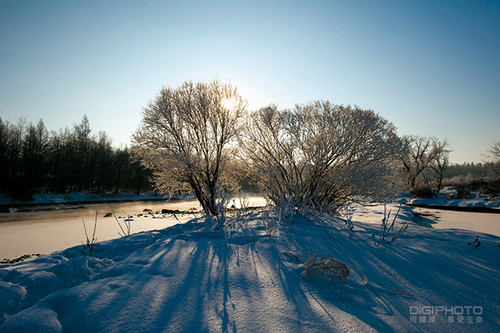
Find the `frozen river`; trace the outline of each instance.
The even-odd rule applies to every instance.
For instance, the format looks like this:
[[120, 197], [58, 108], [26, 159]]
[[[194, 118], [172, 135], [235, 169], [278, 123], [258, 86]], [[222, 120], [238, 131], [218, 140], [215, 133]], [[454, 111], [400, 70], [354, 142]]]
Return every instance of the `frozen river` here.
[[[104, 241], [120, 237], [120, 228], [113, 217], [102, 217], [107, 213], [113, 211], [119, 216], [123, 226], [123, 218], [132, 214], [131, 233], [165, 228], [181, 222], [185, 222], [193, 218], [193, 215], [179, 215], [178, 220], [170, 215], [156, 214], [163, 209], [180, 210], [200, 209], [196, 200], [179, 200], [172, 201], [89, 204], [76, 206], [71, 209], [31, 212], [4, 213], [0, 214], [0, 260], [4, 258], [16, 258], [26, 254], [49, 253], [82, 244], [85, 240], [85, 233], [83, 227], [82, 218], [90, 235], [93, 231], [94, 219], [97, 211], [98, 220], [96, 232], [97, 241]], [[500, 236], [500, 214], [447, 211], [424, 208], [416, 208], [413, 210], [421, 215], [415, 218], [416, 223], [426, 227], [437, 228], [452, 228], [465, 229], [492, 234]], [[262, 197], [250, 197], [250, 206], [262, 206], [266, 203]], [[380, 221], [380, 215], [365, 214], [364, 218], [374, 222]], [[372, 208], [361, 208], [380, 214], [381, 205], [377, 211]], [[151, 209], [155, 214], [145, 214], [144, 209]], [[364, 221], [361, 217], [357, 215], [356, 220]], [[237, 198], [235, 204], [239, 206]]]
[[465, 212], [444, 210], [425, 208], [413, 208], [414, 212], [421, 214], [413, 220], [419, 224], [428, 227], [440, 229], [450, 229], [454, 228], [459, 229], [465, 229], [483, 233], [487, 233], [500, 236], [500, 214], [496, 213], [485, 213]]
[[[124, 226], [123, 219], [132, 214], [131, 233], [161, 229], [171, 226], [180, 222], [186, 222], [195, 216], [191, 214], [179, 215], [178, 220], [170, 214], [161, 214], [162, 209], [187, 211], [192, 209], [197, 210], [201, 209], [196, 200], [173, 200], [171, 201], [154, 201], [119, 203], [88, 204], [69, 207], [63, 210], [41, 210], [33, 212], [24, 212], [4, 213], [0, 214], [0, 260], [4, 258], [16, 258], [26, 254], [38, 254], [49, 253], [82, 244], [86, 239], [82, 220], [84, 221], [90, 238], [93, 231], [95, 217], [97, 212], [98, 219], [96, 231], [97, 241], [104, 241], [120, 237], [120, 228], [113, 217], [104, 217], [105, 214], [114, 211]], [[262, 197], [249, 197], [249, 206], [261, 206], [266, 204]], [[154, 214], [148, 214], [142, 211], [149, 208]], [[235, 203], [238, 207], [238, 198]]]

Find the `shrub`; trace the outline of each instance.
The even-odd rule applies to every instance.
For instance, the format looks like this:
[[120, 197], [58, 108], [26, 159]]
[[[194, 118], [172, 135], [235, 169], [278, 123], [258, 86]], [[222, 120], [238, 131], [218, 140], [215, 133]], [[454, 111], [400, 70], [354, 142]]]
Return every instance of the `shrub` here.
[[130, 236], [131, 232], [131, 225], [132, 217], [130, 217], [123, 219], [123, 227], [113, 210], [112, 214], [121, 231], [119, 234], [122, 237]]
[[480, 189], [480, 193], [483, 194], [488, 194], [494, 197], [494, 196], [498, 196], [500, 193], [500, 178], [498, 178], [490, 177], [489, 182], [483, 185]]
[[268, 238], [271, 238], [274, 232], [278, 229], [281, 224], [280, 217], [279, 213], [276, 207], [272, 207], [272, 208], [264, 210], [263, 215], [263, 220], [262, 220], [265, 231]]
[[408, 226], [408, 217], [397, 231], [394, 227], [396, 220], [399, 214], [401, 207], [398, 208], [398, 210], [393, 218], [389, 226], [389, 222], [391, 211], [387, 212], [386, 206], [384, 203], [384, 216], [382, 220], [381, 229], [379, 237], [378, 244], [379, 244], [392, 232], [393, 234], [392, 238], [387, 242], [390, 244], [401, 236], [406, 230]]
[[434, 197], [435, 193], [429, 184], [426, 184], [422, 185], [418, 185], [411, 189], [411, 194], [416, 197], [423, 198], [430, 198]]
[[457, 193], [457, 199], [465, 199], [469, 198], [470, 194], [469, 188], [466, 186], [464, 185], [460, 185], [456, 187]]
[[392, 124], [372, 111], [349, 106], [341, 106], [319, 101], [304, 105], [298, 105], [292, 110], [279, 110], [274, 104], [249, 115], [240, 140], [241, 152], [249, 173], [264, 190], [266, 196], [275, 206], [292, 205], [297, 213], [303, 210], [315, 210], [325, 213], [333, 213], [357, 196], [376, 195], [380, 193], [380, 188], [386, 188], [392, 175], [391, 171], [401, 147], [401, 143]]
[[350, 272], [346, 264], [338, 260], [333, 258], [323, 257], [316, 257], [309, 253], [306, 261], [304, 264], [304, 271], [300, 274], [304, 277], [308, 277], [311, 276], [315, 278], [319, 275], [324, 276], [331, 279], [335, 286], [343, 286], [350, 273]]
[[85, 223], [83, 219], [82, 220], [84, 230], [86, 239], [85, 243], [82, 242], [83, 246], [82, 252], [86, 255], [88, 254], [91, 258], [93, 255], [93, 251], [95, 247], [95, 244], [97, 240], [96, 234], [97, 220], [97, 212], [96, 210], [96, 215], [95, 217], [93, 230], [91, 240], [89, 237]]

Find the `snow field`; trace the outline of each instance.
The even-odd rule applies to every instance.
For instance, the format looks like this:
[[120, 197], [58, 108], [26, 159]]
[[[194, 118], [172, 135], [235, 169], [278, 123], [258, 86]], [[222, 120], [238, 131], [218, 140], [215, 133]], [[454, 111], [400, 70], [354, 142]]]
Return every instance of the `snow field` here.
[[[357, 209], [352, 220], [354, 227], [351, 238], [342, 219], [317, 217], [314, 221], [296, 216], [289, 225], [281, 226], [270, 239], [264, 231], [262, 211], [245, 215], [243, 229], [231, 234], [208, 230], [204, 217], [157, 231], [150, 231], [96, 244], [94, 257], [84, 257], [79, 246], [13, 265], [0, 265], [0, 332], [65, 331], [140, 332], [211, 332], [228, 331], [251, 332], [372, 332], [380, 331], [495, 332], [500, 326], [500, 307], [496, 299], [500, 292], [499, 237], [480, 233], [481, 247], [467, 245], [478, 234], [465, 230], [435, 230], [412, 223], [403, 235], [391, 244], [378, 240], [383, 209], [378, 206]], [[348, 265], [350, 274], [343, 288], [334, 287], [326, 278], [302, 278], [301, 273], [308, 253], [335, 258]], [[473, 316], [474, 323], [448, 323], [448, 318], [442, 314], [435, 315], [435, 323], [420, 323], [421, 316], [410, 315], [410, 306], [482, 306], [481, 322], [476, 322], [478, 316]], [[410, 208], [403, 207], [396, 222], [397, 226], [412, 216]], [[398, 208], [391, 204], [392, 215]]]

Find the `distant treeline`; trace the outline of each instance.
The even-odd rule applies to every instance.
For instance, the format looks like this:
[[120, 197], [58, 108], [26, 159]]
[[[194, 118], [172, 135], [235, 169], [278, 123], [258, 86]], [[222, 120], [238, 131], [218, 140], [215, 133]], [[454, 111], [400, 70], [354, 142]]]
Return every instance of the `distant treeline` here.
[[454, 186], [458, 189], [458, 198], [467, 198], [470, 190], [479, 190], [479, 193], [493, 195], [500, 195], [500, 185], [499, 162], [488, 162], [484, 163], [473, 163], [451, 164], [444, 172], [443, 186]]
[[62, 193], [74, 191], [87, 191], [99, 193], [110, 191], [133, 191], [138, 193], [150, 189], [149, 177], [150, 173], [138, 161], [134, 160], [128, 148], [117, 148], [112, 146], [111, 140], [104, 131], [96, 135], [91, 134], [91, 130], [88, 119], [85, 115], [80, 123], [75, 125], [70, 129], [49, 132], [41, 119], [36, 125], [22, 120], [15, 124], [4, 121], [0, 118], [0, 191], [12, 195], [18, 199], [30, 199], [32, 192], [43, 192]]
[[[48, 131], [41, 119], [36, 125], [21, 119], [16, 125], [0, 119], [0, 192], [9, 194], [18, 199], [29, 200], [32, 194], [38, 192], [52, 193], [81, 192], [92, 192], [97, 193], [125, 191], [138, 193], [151, 190], [152, 186], [150, 182], [151, 172], [143, 167], [138, 160], [134, 159], [129, 149], [125, 147], [119, 148], [113, 146], [111, 140], [104, 131], [96, 135], [92, 134], [88, 118], [84, 116], [81, 122], [70, 127], [56, 131]], [[463, 182], [462, 178], [468, 175], [467, 181], [475, 183], [489, 175], [495, 167], [495, 163], [474, 163], [452, 164], [446, 167], [443, 173], [448, 185]], [[259, 190], [256, 185], [245, 180], [240, 183], [244, 191], [254, 192]]]
[[449, 166], [447, 168], [443, 173], [444, 178], [451, 178], [459, 176], [469, 175], [478, 176], [486, 176], [491, 173], [491, 172], [495, 167], [495, 163], [490, 162], [482, 163], [475, 163], [471, 162], [473, 163], [452, 164]]

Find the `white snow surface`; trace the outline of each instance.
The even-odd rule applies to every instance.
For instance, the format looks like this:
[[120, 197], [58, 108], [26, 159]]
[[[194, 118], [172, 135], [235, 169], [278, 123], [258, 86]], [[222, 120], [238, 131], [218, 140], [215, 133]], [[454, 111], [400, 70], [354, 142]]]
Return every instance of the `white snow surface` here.
[[[366, 210], [354, 215], [352, 238], [342, 218], [317, 218], [294, 217], [288, 225], [282, 225], [269, 239], [263, 225], [267, 215], [264, 211], [250, 213], [242, 218], [243, 226], [238, 232], [228, 233], [209, 229], [205, 217], [161, 230], [149, 231], [96, 244], [94, 257], [82, 255], [81, 245], [13, 265], [0, 265], [0, 332], [305, 332], [497, 332], [500, 328], [500, 306], [497, 299], [500, 294], [500, 237], [464, 230], [432, 229], [413, 223], [411, 209], [403, 206], [396, 221], [396, 231], [407, 218], [411, 222], [405, 233], [392, 243], [379, 239], [382, 212], [378, 207], [372, 211]], [[304, 279], [301, 275], [308, 253], [335, 258], [347, 264], [351, 272], [343, 288], [322, 277]], [[455, 322], [451, 323], [445, 314], [413, 316], [409, 311], [423, 306], [478, 309], [474, 315], [453, 315]], [[481, 242], [480, 246], [469, 245], [477, 236]]]
[[500, 197], [492, 197], [488, 195], [481, 194], [477, 191], [472, 191], [468, 198], [462, 199], [448, 199], [450, 195], [452, 198], [456, 193], [455, 187], [448, 187], [443, 189], [438, 193], [436, 197], [432, 198], [412, 198], [407, 200], [407, 203], [414, 204], [433, 206], [465, 207], [483, 207], [487, 208], [500, 209]]

